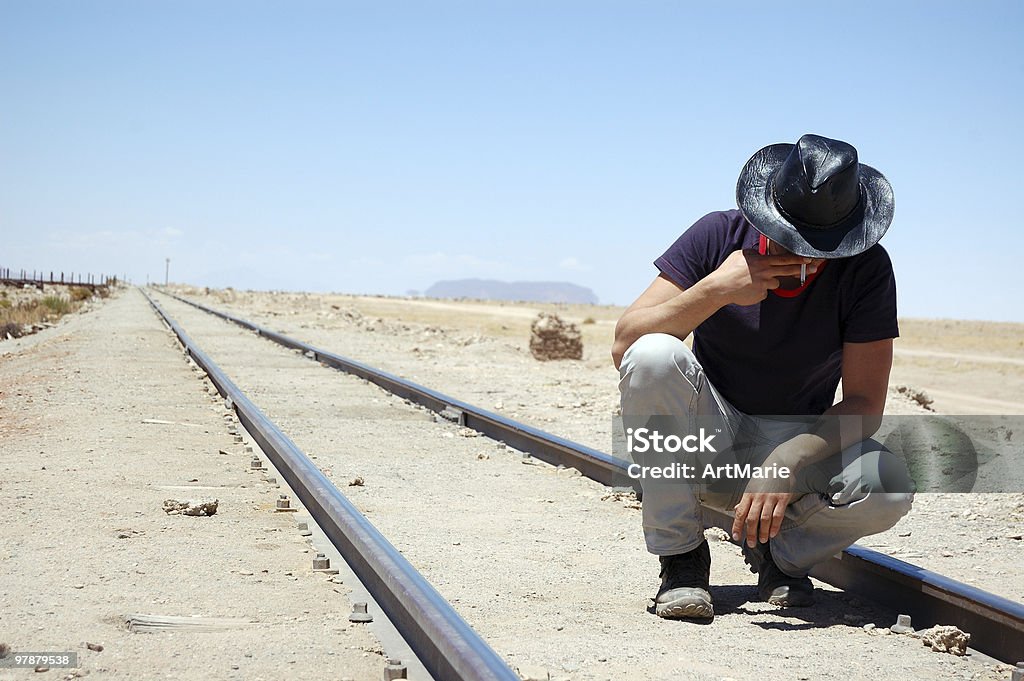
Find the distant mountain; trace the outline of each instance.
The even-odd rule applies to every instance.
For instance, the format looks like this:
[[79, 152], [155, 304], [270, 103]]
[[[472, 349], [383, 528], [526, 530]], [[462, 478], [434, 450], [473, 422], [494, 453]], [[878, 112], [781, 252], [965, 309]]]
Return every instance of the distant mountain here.
[[471, 279], [458, 280], [440, 281], [434, 284], [424, 292], [424, 296], [439, 298], [464, 298], [493, 300], [564, 303], [598, 304], [598, 297], [588, 288], [565, 282], [506, 282], [493, 280]]

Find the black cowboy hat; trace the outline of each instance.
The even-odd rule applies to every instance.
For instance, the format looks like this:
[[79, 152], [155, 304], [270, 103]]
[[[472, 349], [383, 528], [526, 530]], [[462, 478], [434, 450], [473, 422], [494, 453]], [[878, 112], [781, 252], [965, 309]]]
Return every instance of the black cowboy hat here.
[[894, 210], [894, 199], [891, 186], [884, 176], [873, 168], [859, 163], [856, 149], [849, 143], [809, 134], [801, 137], [796, 144], [775, 144], [762, 148], [750, 158], [741, 171], [736, 188], [737, 203], [743, 215], [756, 229], [794, 254], [808, 257], [832, 259], [852, 256], [865, 251], [879, 241], [890, 225]]

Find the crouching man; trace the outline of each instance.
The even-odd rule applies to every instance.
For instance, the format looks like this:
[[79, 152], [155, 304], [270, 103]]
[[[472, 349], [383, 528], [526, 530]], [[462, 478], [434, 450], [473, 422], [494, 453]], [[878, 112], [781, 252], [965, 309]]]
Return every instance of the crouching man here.
[[[714, 418], [734, 462], [790, 472], [789, 477], [751, 477], [730, 490], [709, 480], [672, 484], [643, 481], [643, 527], [648, 550], [661, 558], [661, 586], [655, 598], [655, 613], [667, 618], [707, 618], [714, 615], [709, 588], [710, 552], [703, 534], [702, 507], [712, 507], [733, 515], [732, 534], [758, 578], [759, 597], [778, 606], [807, 606], [814, 602], [808, 570], [865, 536], [890, 529], [911, 507], [913, 487], [903, 462], [870, 438], [878, 429], [886, 398], [894, 338], [898, 336], [895, 281], [890, 260], [879, 241], [892, 221], [894, 204], [891, 186], [881, 173], [858, 162], [856, 149], [845, 142], [807, 134], [795, 144], [775, 144], [759, 150], [743, 168], [737, 184], [738, 210], [710, 213], [696, 222], [655, 262], [660, 274], [618, 320], [612, 355], [620, 374], [622, 415], [627, 425], [644, 425], [659, 417], [694, 426]], [[832, 404], [841, 379], [842, 400]], [[692, 352], [682, 341], [693, 332]]]

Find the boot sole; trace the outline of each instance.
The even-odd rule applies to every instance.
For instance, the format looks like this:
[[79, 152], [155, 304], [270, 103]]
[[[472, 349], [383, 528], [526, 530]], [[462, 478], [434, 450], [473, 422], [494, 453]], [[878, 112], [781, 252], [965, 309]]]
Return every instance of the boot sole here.
[[657, 616], [668, 619], [709, 619], [714, 617], [713, 605], [709, 602], [689, 602], [675, 601], [677, 602], [659, 603], [655, 605], [655, 612]]
[[777, 596], [769, 594], [766, 599], [763, 594], [761, 599], [772, 605], [783, 607], [791, 607], [796, 608], [813, 606], [815, 603], [814, 595], [803, 592], [797, 592], [784, 595]]

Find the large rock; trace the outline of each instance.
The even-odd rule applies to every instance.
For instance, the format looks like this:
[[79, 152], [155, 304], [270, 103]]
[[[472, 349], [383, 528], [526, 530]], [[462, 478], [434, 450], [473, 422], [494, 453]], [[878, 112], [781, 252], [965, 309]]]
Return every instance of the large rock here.
[[936, 626], [921, 633], [922, 642], [936, 652], [942, 652], [964, 657], [971, 635], [960, 630], [954, 626]]
[[582, 359], [583, 348], [580, 332], [574, 324], [564, 322], [558, 315], [541, 312], [531, 325], [530, 351], [535, 358], [543, 361], [565, 359]]
[[163, 509], [168, 515], [177, 514], [195, 516], [211, 516], [216, 514], [218, 506], [218, 499], [182, 500], [168, 499], [163, 502]]

